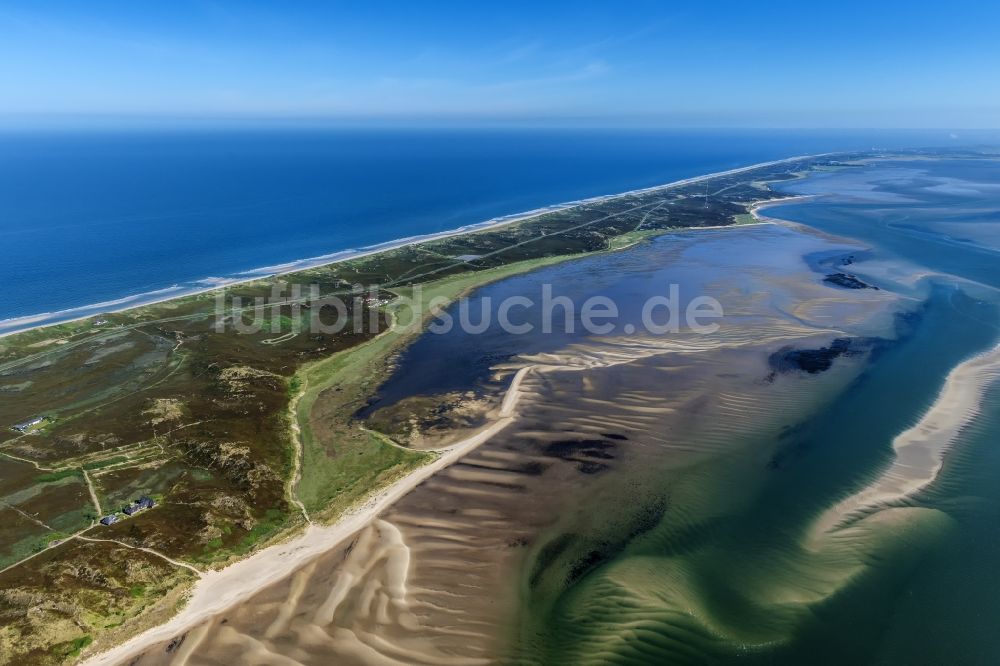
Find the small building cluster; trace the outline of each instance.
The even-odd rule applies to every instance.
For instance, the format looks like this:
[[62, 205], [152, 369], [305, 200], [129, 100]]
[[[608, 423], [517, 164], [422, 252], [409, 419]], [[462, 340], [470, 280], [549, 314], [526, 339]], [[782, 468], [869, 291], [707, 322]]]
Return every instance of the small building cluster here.
[[22, 434], [26, 433], [33, 428], [42, 424], [48, 419], [44, 416], [38, 416], [26, 421], [11, 426], [11, 429]]
[[[127, 518], [140, 512], [155, 507], [155, 501], [151, 498], [147, 496], [143, 496], [121, 509], [121, 511]], [[121, 520], [118, 514], [114, 513], [101, 518], [100, 523], [107, 526], [117, 523]]]
[[132, 504], [126, 507], [123, 507], [122, 512], [129, 516], [133, 515], [146, 509], [152, 508], [155, 504], [153, 500], [147, 496], [142, 496]]

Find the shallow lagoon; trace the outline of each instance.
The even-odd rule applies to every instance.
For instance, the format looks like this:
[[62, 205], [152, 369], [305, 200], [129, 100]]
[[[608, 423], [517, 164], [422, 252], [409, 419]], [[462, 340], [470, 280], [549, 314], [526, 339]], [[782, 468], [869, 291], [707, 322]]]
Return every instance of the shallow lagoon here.
[[[794, 308], [796, 296], [791, 288], [809, 263], [817, 270], [837, 257], [857, 253], [861, 248], [855, 244], [832, 241], [776, 225], [761, 225], [736, 229], [682, 231], [650, 239], [624, 251], [572, 261], [513, 277], [477, 290], [465, 306], [454, 305], [447, 310], [455, 325], [444, 334], [425, 333], [399, 356], [394, 373], [379, 390], [377, 401], [361, 412], [362, 417], [409, 396], [439, 394], [476, 388], [493, 391], [502, 389], [511, 373], [496, 371], [513, 357], [552, 353], [584, 340], [614, 339], [632, 333], [646, 334], [642, 308], [651, 298], [668, 297], [675, 287], [679, 332], [691, 332], [683, 315], [694, 298], [709, 296], [737, 306], [724, 314], [724, 320], [751, 327], [759, 315], [740, 311], [743, 295], [766, 299], [770, 305], [783, 311]], [[600, 335], [589, 332], [582, 322], [583, 304], [596, 295], [613, 301], [619, 316], [600, 322], [614, 323], [612, 328]], [[526, 295], [535, 305], [511, 311], [510, 323], [532, 326], [530, 333], [510, 334], [499, 324], [498, 309], [509, 298]], [[569, 318], [565, 307], [552, 307], [551, 325], [546, 332], [543, 292], [549, 289], [553, 300], [567, 297], [573, 305]], [[490, 322], [484, 332], [471, 334], [458, 324], [464, 308], [471, 323]], [[667, 306], [653, 310], [653, 324], [667, 324]], [[694, 324], [712, 324], [715, 320], [707, 317]]]

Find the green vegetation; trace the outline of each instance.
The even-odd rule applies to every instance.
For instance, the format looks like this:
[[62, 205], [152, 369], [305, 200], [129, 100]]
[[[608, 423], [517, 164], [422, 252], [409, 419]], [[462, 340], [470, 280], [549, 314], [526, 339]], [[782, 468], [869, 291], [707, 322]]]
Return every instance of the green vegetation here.
[[[400, 332], [388, 331], [350, 350], [316, 362], [300, 370], [296, 377], [299, 385], [304, 387], [296, 405], [303, 447], [302, 472], [297, 494], [307, 510], [329, 516], [338, 515], [376, 488], [383, 487], [430, 459], [430, 454], [407, 450], [360, 428], [351, 418], [386, 375], [388, 358], [422, 330], [422, 326], [411, 326]], [[535, 259], [477, 272], [461, 274], [422, 284], [420, 288], [397, 288], [400, 299], [415, 304], [413, 308], [427, 316], [432, 301], [453, 300], [473, 288], [526, 271], [567, 260], [572, 257], [561, 256]], [[322, 403], [317, 410], [317, 400], [322, 396]]]
[[608, 241], [608, 250], [615, 251], [629, 247], [641, 241], [658, 235], [662, 235], [665, 231], [658, 229], [648, 229], [628, 232], [612, 238]]
[[206, 543], [203, 553], [191, 558], [195, 561], [206, 564], [231, 560], [232, 558], [245, 556], [283, 530], [289, 523], [289, 515], [279, 510], [271, 508], [267, 510], [264, 518], [247, 531], [242, 533], [239, 542], [226, 546], [226, 537], [234, 533], [235, 529], [232, 524], [226, 524], [220, 527], [222, 534]]
[[63, 545], [35, 556], [23, 564], [0, 574], [0, 589], [17, 591], [0, 598], [0, 664], [51, 664], [74, 660], [105, 632], [121, 630], [121, 638], [129, 635], [128, 626], [144, 613], [164, 613], [177, 600], [167, 596], [180, 594], [194, 577], [189, 571], [174, 567], [155, 555], [111, 544], [68, 540]]
[[304, 387], [296, 405], [296, 415], [300, 424], [303, 449], [302, 473], [298, 486], [298, 497], [310, 512], [326, 511], [333, 515], [340, 513], [381, 483], [389, 481], [420, 464], [427, 456], [394, 447], [372, 437], [350, 422], [350, 412], [333, 424], [315, 429], [311, 416], [317, 400], [322, 393], [333, 388], [331, 398], [337, 401], [334, 411], [344, 402], [355, 402], [362, 397], [362, 387], [370, 386], [380, 371], [384, 353], [390, 349], [393, 341], [393, 334], [386, 334], [348, 352], [342, 353], [304, 368], [297, 376]]
[[261, 321], [260, 325], [264, 331], [273, 334], [285, 333], [292, 330], [293, 322], [293, 318], [283, 315], [273, 319], [268, 318]]
[[68, 536], [64, 534], [44, 530], [39, 526], [38, 533], [13, 544], [5, 544], [5, 551], [0, 558], [0, 568], [6, 567], [34, 554], [44, 551], [52, 542]]
[[67, 468], [41, 474], [34, 479], [38, 483], [51, 483], [72, 477], [82, 477], [82, 472], [80, 468], [74, 468]]
[[44, 418], [39, 422], [31, 425], [24, 429], [24, 434], [28, 435], [38, 433], [44, 430], [46, 426], [50, 424], [50, 419]]
[[59, 658], [64, 659], [79, 656], [82, 650], [88, 646], [93, 642], [93, 637], [89, 635], [85, 635], [80, 637], [58, 645], [53, 648], [53, 653]]

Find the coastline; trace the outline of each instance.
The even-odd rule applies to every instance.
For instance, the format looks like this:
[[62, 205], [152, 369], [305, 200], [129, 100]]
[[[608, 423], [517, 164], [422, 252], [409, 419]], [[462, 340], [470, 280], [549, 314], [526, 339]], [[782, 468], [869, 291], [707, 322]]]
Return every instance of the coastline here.
[[773, 217], [761, 214], [761, 211], [787, 204], [794, 202], [804, 202], [814, 199], [819, 195], [792, 195], [786, 197], [759, 202], [754, 204], [750, 207], [749, 214], [760, 223], [789, 223], [781, 218]]
[[[232, 286], [289, 275], [313, 268], [318, 268], [427, 242], [490, 230], [530, 220], [546, 214], [610, 200], [686, 186], [695, 183], [777, 165], [839, 154], [835, 152], [794, 156], [696, 176], [659, 185], [592, 197], [543, 207], [499, 217], [442, 232], [401, 238], [362, 248], [344, 250], [240, 272], [246, 278], [203, 278], [194, 284], [215, 280], [214, 284], [199, 288], [186, 289], [176, 285], [148, 292], [52, 312], [45, 312], [0, 320], [0, 339], [26, 332], [85, 320], [103, 314], [113, 314], [213, 292]], [[770, 202], [776, 204], [788, 201], [781, 199]], [[160, 295], [149, 299], [142, 297], [154, 294]], [[758, 208], [756, 204], [751, 210], [751, 215]], [[119, 304], [123, 307], [103, 307]]]
[[[252, 598], [261, 591], [286, 579], [326, 553], [335, 553], [397, 502], [424, 482], [451, 465], [460, 461], [512, 424], [522, 403], [522, 383], [536, 371], [557, 370], [568, 372], [587, 372], [591, 365], [563, 366], [532, 362], [518, 369], [490, 423], [460, 442], [444, 449], [442, 456], [417, 469], [346, 513], [332, 526], [313, 525], [287, 541], [263, 550], [224, 569], [208, 573], [194, 585], [187, 605], [163, 625], [152, 628], [82, 662], [91, 665], [111, 665], [126, 663], [144, 653], [152, 655], [165, 644], [185, 633], [188, 650], [197, 649], [217, 625], [208, 623], [220, 617], [228, 617], [229, 609]], [[760, 342], [758, 337], [733, 340], [728, 344], [712, 343], [710, 351]], [[682, 345], [669, 351], [695, 351], [698, 345]], [[609, 361], [611, 365], [627, 361], [618, 351]], [[783, 340], [780, 330], [775, 340]]]
[[[206, 572], [196, 581], [188, 594], [185, 606], [167, 622], [150, 628], [120, 644], [107, 647], [106, 651], [97, 652], [80, 662], [86, 664], [115, 664], [139, 653], [147, 647], [182, 633], [200, 622], [249, 597], [268, 585], [285, 577], [312, 559], [336, 547], [362, 529], [394, 503], [437, 472], [462, 458], [509, 424], [516, 410], [519, 380], [528, 372], [526, 368], [518, 373], [504, 397], [496, 419], [483, 429], [458, 443], [441, 450], [438, 458], [415, 469], [388, 487], [380, 489], [329, 525], [308, 521], [303, 531], [295, 533], [221, 569]], [[628, 196], [634, 193], [668, 189], [717, 177], [723, 174], [739, 173], [768, 166], [771, 162], [686, 179], [651, 188], [602, 197], [603, 200]], [[551, 209], [505, 219], [498, 224], [510, 224], [534, 217]], [[448, 232], [454, 235], [482, 230], [478, 227]], [[794, 162], [809, 157], [796, 157], [778, 161], [778, 163]], [[418, 243], [425, 239], [404, 241], [396, 247]], [[576, 202], [577, 207], [587, 202]], [[94, 645], [99, 650], [106, 646]], [[767, 223], [760, 221], [749, 224]], [[295, 273], [288, 271], [279, 274]]]
[[[223, 568], [204, 571], [191, 587], [182, 609], [165, 623], [151, 627], [123, 642], [86, 657], [80, 662], [81, 666], [115, 666], [140, 657], [149, 647], [172, 640], [252, 597], [265, 588], [287, 578], [324, 554], [343, 545], [404, 497], [439, 472], [467, 456], [513, 423], [518, 415], [517, 408], [522, 395], [521, 384], [533, 372], [551, 370], [578, 372], [590, 370], [591, 366], [552, 366], [540, 361], [517, 369], [491, 420], [466, 438], [437, 451], [438, 457], [371, 495], [328, 525], [310, 519], [301, 531], [293, 532], [285, 538]], [[668, 351], [688, 351], [742, 347], [747, 341], [733, 341], [727, 344], [714, 343], [707, 349], [684, 345]], [[632, 358], [615, 358], [610, 365], [628, 362]], [[731, 225], [712, 229], [727, 229], [745, 225]], [[751, 225], [772, 224], [766, 220]], [[782, 333], [776, 339], [784, 339]]]
[[[994, 343], [987, 348], [972, 354], [948, 369], [933, 400], [911, 425], [897, 432], [891, 440], [892, 460], [864, 486], [833, 504], [817, 515], [807, 533], [805, 543], [811, 548], [819, 548], [824, 539], [835, 538], [860, 523], [885, 511], [907, 506], [911, 500], [936, 482], [945, 465], [945, 461], [965, 431], [982, 413], [984, 400], [988, 390], [1000, 381], [1000, 346]], [[819, 199], [823, 194], [790, 195], [751, 206], [750, 213], [756, 220], [798, 225], [802, 224], [761, 214], [765, 210], [792, 202], [804, 202]], [[968, 278], [931, 271], [917, 276], [922, 279], [935, 274], [988, 289], [993, 287]], [[920, 156], [904, 156], [892, 158], [909, 161], [932, 160], [936, 158]], [[863, 161], [871, 165], [879, 158], [868, 158]]]

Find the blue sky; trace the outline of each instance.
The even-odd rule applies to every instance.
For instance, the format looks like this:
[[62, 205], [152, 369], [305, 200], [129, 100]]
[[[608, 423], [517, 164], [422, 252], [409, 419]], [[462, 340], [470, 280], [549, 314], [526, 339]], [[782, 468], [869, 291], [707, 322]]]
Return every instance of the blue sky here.
[[546, 3], [415, 2], [197, 1], [192, 0], [72, 2], [6, 0], [0, 7], [0, 114], [10, 122], [41, 122], [46, 118], [152, 117], [183, 118], [308, 118], [349, 121], [473, 123], [571, 123], [615, 126], [875, 127], [994, 128], [1000, 126], [1000, 3], [836, 2]]

